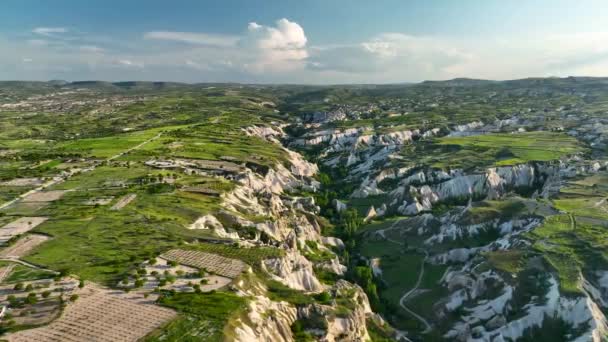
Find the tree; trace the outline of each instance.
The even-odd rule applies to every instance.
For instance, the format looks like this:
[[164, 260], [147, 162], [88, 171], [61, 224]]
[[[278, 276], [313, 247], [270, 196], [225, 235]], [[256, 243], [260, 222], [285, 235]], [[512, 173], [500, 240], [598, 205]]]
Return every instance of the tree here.
[[35, 293], [29, 293], [27, 297], [26, 298], [26, 303], [29, 304], [33, 305], [37, 303], [37, 297]]

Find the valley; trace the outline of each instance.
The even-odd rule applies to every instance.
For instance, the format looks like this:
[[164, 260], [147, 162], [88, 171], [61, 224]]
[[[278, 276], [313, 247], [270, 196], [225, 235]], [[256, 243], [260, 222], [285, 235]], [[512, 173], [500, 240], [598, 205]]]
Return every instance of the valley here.
[[[360, 85], [338, 86], [80, 82], [53, 84], [46, 82], [0, 82], [0, 282], [0, 329], [8, 341], [43, 340], [80, 340], [99, 335], [101, 340], [193, 341], [603, 341], [608, 334], [608, 291], [607, 198], [608, 84], [604, 78], [541, 78], [498, 82], [466, 79], [399, 85]], [[108, 332], [107, 322], [122, 322], [114, 332]], [[96, 316], [88, 326], [77, 322]]]

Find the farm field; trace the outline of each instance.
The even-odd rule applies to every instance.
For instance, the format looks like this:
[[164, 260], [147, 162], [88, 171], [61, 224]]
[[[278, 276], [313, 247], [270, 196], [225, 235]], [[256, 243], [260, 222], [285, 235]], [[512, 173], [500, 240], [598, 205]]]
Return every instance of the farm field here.
[[404, 151], [404, 156], [413, 156], [422, 153], [423, 157], [417, 160], [428, 165], [439, 168], [462, 168], [466, 169], [513, 165], [536, 161], [539, 162], [555, 160], [578, 153], [584, 152], [585, 148], [577, 140], [562, 133], [548, 132], [542, 131], [540, 132], [530, 132], [503, 134], [495, 133], [475, 135], [460, 137], [444, 137]]
[[47, 326], [9, 334], [6, 338], [10, 341], [56, 341], [77, 340], [118, 341], [134, 341], [143, 337], [151, 331], [175, 317], [175, 311], [154, 305], [148, 302], [125, 295], [118, 295], [109, 290], [94, 287], [90, 285], [75, 292], [81, 297], [73, 303], [69, 303], [60, 317]]

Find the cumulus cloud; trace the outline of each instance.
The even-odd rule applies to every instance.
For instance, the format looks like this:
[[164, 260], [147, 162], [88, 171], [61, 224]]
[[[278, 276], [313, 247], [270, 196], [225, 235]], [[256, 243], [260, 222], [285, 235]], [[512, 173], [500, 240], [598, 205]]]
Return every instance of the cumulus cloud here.
[[494, 79], [508, 79], [536, 76], [605, 75], [608, 65], [608, 32], [581, 32], [569, 34], [553, 34], [458, 37], [450, 36], [424, 36], [401, 33], [380, 33], [351, 44], [313, 45], [301, 24], [284, 18], [270, 24], [254, 22], [242, 24], [242, 33], [238, 35], [226, 35], [202, 32], [189, 32], [153, 31], [144, 33], [137, 39], [91, 36], [72, 28], [52, 27], [40, 27], [32, 30], [24, 41], [0, 33], [0, 74], [7, 78], [49, 79], [53, 78], [123, 80], [144, 78], [191, 81], [291, 82], [310, 83], [380, 83], [468, 77]]
[[266, 26], [253, 22], [249, 23], [246, 37], [244, 38], [243, 45], [247, 47], [251, 47], [256, 54], [256, 59], [245, 66], [253, 72], [277, 71], [282, 72], [302, 68], [305, 64], [304, 62], [309, 56], [306, 46], [307, 40], [304, 29], [297, 23], [284, 18], [276, 21], [276, 27]]
[[186, 55], [181, 64], [198, 70], [225, 69], [231, 68], [255, 74], [268, 73], [278, 73], [305, 68], [305, 61], [309, 56], [307, 48], [307, 38], [303, 28], [297, 23], [284, 18], [279, 20], [273, 25], [264, 25], [253, 22], [249, 23], [242, 35], [222, 35], [199, 32], [150, 31], [144, 34], [144, 39], [172, 42], [180, 42], [192, 45], [190, 49], [180, 50], [179, 54]]
[[32, 32], [39, 35], [48, 36], [52, 36], [55, 34], [67, 33], [69, 29], [62, 27], [37, 27], [32, 30]]
[[228, 47], [235, 46], [239, 40], [238, 36], [202, 33], [186, 32], [156, 31], [144, 33], [144, 38], [150, 40], [157, 40], [174, 41], [198, 45], [205, 45], [223, 47]]

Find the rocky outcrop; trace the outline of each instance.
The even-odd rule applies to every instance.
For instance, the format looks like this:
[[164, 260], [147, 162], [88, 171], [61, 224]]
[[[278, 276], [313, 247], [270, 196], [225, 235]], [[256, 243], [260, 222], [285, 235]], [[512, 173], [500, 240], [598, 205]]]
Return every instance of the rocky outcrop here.
[[215, 216], [211, 215], [205, 215], [196, 220], [192, 225], [187, 228], [192, 229], [210, 229], [219, 237], [224, 238], [239, 239], [239, 235], [235, 232], [229, 233], [225, 230], [223, 225], [221, 223]]
[[[312, 178], [318, 170], [316, 165], [306, 161], [297, 153], [285, 149], [290, 165], [278, 164], [262, 172], [248, 168], [235, 180], [238, 184], [233, 191], [223, 195], [224, 210], [218, 215], [219, 219], [210, 215], [199, 222], [199, 226], [212, 226], [217, 230], [223, 224], [254, 228], [257, 233], [255, 239], [259, 243], [263, 236], [271, 243], [284, 249], [285, 256], [262, 261], [262, 268], [271, 278], [293, 289], [312, 294], [328, 291], [333, 297], [349, 303], [348, 310], [338, 310], [338, 303], [334, 302], [330, 305], [313, 304], [307, 309], [301, 307], [297, 309], [291, 304], [273, 301], [264, 296], [263, 284], [258, 284], [259, 291], [250, 294], [243, 287], [237, 289], [244, 295], [255, 296], [249, 305], [247, 316], [239, 319], [234, 329], [236, 341], [293, 341], [291, 326], [296, 319], [308, 319], [315, 312], [326, 313], [323, 332], [314, 330], [321, 341], [368, 341], [365, 318], [371, 311], [365, 293], [357, 286], [340, 279], [331, 289], [317, 279], [314, 270], [322, 269], [340, 275], [345, 274], [346, 269], [336, 256], [314, 265], [299, 251], [314, 252], [307, 241], [314, 241], [319, 250], [332, 254], [331, 247], [341, 249], [345, 245], [340, 239], [321, 236], [321, 228], [315, 216], [319, 209], [311, 199], [289, 195], [297, 189], [314, 190], [318, 185]], [[282, 129], [256, 126], [245, 129], [246, 134], [252, 135], [278, 143], [283, 134]], [[329, 137], [320, 136], [322, 140], [329, 139], [338, 144], [349, 142], [351, 132], [346, 131]], [[337, 201], [335, 205], [338, 210], [346, 210], [346, 204]], [[243, 217], [268, 217], [260, 221], [253, 222]]]
[[296, 250], [289, 250], [284, 257], [265, 260], [263, 264], [264, 269], [276, 280], [281, 282], [287, 286], [294, 289], [309, 292], [319, 292], [324, 290], [324, 287], [316, 277], [313, 270], [313, 264]]
[[[545, 300], [540, 304], [529, 304], [524, 307], [525, 315], [501, 325], [495, 323], [504, 320], [504, 314], [508, 313], [509, 304], [513, 297], [513, 288], [507, 285], [501, 295], [489, 301], [485, 300], [474, 307], [466, 309], [467, 314], [462, 317], [462, 321], [457, 323], [444, 337], [450, 339], [455, 339], [463, 341], [503, 341], [507, 339], [515, 340], [523, 336], [526, 329], [535, 327], [541, 328], [545, 317], [557, 318], [569, 324], [575, 329], [583, 329], [582, 333], [572, 337], [572, 341], [590, 341], [601, 342], [608, 331], [606, 319], [603, 313], [588, 296], [573, 298], [564, 297], [560, 295], [558, 282], [551, 276], [549, 289], [545, 296]], [[487, 321], [486, 325], [477, 325], [481, 321]]]
[[342, 301], [350, 302], [354, 309], [346, 313], [337, 313], [335, 306], [316, 304], [311, 304], [298, 308], [298, 319], [307, 322], [313, 322], [307, 331], [315, 336], [317, 340], [326, 342], [343, 341], [361, 342], [368, 341], [370, 338], [366, 328], [366, 318], [372, 314], [367, 297], [361, 288], [340, 279], [330, 291], [333, 297]]
[[263, 296], [257, 296], [248, 303], [248, 309], [245, 318], [239, 318], [234, 329], [234, 336], [233, 341], [238, 342], [265, 341], [290, 342], [294, 341], [291, 326], [297, 318], [297, 311], [293, 305], [283, 302], [275, 302]]

